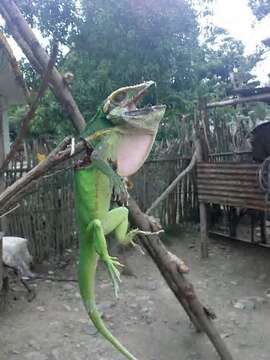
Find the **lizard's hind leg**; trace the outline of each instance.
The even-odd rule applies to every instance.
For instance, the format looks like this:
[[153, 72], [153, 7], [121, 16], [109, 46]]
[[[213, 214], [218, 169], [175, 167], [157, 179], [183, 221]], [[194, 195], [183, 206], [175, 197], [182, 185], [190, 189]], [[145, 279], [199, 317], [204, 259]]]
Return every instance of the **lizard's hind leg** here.
[[137, 229], [133, 229], [128, 232], [128, 209], [124, 207], [119, 207], [109, 211], [105, 218], [102, 221], [102, 225], [105, 235], [106, 235], [112, 232], [114, 233], [115, 237], [120, 244], [125, 245], [131, 244], [135, 246], [137, 245], [132, 241], [136, 236], [140, 234], [149, 235], [158, 234], [164, 230], [156, 232], [148, 232]]
[[115, 294], [116, 298], [118, 295], [120, 279], [120, 273], [116, 266], [123, 266], [116, 257], [110, 256], [108, 252], [107, 244], [102, 225], [101, 221], [99, 219], [95, 219], [88, 225], [87, 230], [90, 238], [94, 238], [95, 249], [96, 253], [100, 256], [100, 258], [104, 263], [107, 268], [113, 284]]

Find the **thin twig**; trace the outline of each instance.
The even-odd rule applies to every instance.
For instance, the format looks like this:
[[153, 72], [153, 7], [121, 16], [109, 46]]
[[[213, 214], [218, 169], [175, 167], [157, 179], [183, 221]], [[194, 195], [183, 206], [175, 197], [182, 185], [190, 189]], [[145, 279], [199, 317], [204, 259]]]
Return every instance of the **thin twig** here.
[[2, 171], [6, 169], [9, 163], [14, 157], [17, 151], [23, 140], [26, 136], [28, 131], [30, 122], [34, 116], [37, 109], [43, 96], [44, 96], [49, 84], [50, 75], [55, 63], [58, 51], [58, 47], [55, 43], [52, 48], [51, 56], [48, 64], [46, 72], [44, 74], [43, 79], [35, 99], [27, 113], [24, 115], [21, 121], [21, 126], [17, 137], [5, 159], [2, 165], [1, 170]]
[[21, 206], [19, 205], [21, 204], [17, 204], [16, 206], [4, 213], [5, 214], [0, 215], [0, 218], [2, 218], [6, 216], [14, 211]]
[[47, 276], [37, 275], [32, 279], [30, 279], [34, 281], [37, 280], [49, 280], [53, 282], [76, 282], [77, 284], [78, 280], [79, 279], [73, 278], [59, 278], [51, 276]]

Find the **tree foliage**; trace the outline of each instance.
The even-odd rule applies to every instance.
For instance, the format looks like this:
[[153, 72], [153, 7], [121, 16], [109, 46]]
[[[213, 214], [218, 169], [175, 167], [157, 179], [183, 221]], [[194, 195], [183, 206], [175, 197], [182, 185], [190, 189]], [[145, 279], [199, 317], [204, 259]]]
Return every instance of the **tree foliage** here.
[[[247, 57], [242, 43], [233, 39], [222, 29], [208, 25], [205, 40], [201, 45], [199, 41], [200, 27], [199, 17], [209, 15], [208, 8], [199, 12], [192, 5], [201, 1], [177, 0], [81, 0], [80, 5], [74, 0], [17, 0], [19, 5], [31, 25], [39, 29], [44, 36], [50, 39], [56, 39], [66, 46], [58, 61], [58, 66], [62, 72], [69, 71], [74, 72], [74, 81], [72, 85], [72, 91], [86, 120], [92, 117], [97, 107], [109, 93], [118, 87], [151, 79], [156, 81], [158, 85], [157, 90], [148, 96], [147, 102], [152, 103], [157, 101], [168, 104], [167, 120], [161, 127], [159, 138], [173, 138], [181, 136], [182, 128], [181, 119], [183, 114], [193, 114], [197, 98], [206, 95], [209, 99], [223, 97], [229, 92], [232, 86], [230, 78], [231, 71], [242, 75], [242, 83], [247, 83], [251, 78], [250, 72], [260, 57], [260, 53]], [[72, 130], [64, 114], [51, 93], [44, 98], [32, 126], [32, 135], [43, 132], [60, 137]], [[23, 68], [28, 82], [34, 90], [40, 81], [27, 62], [23, 62]], [[14, 130], [18, 118], [14, 112]]]
[[249, 0], [249, 4], [255, 15], [258, 19], [259, 20], [263, 19], [263, 18], [269, 14], [270, 14], [270, 4], [269, 0]]

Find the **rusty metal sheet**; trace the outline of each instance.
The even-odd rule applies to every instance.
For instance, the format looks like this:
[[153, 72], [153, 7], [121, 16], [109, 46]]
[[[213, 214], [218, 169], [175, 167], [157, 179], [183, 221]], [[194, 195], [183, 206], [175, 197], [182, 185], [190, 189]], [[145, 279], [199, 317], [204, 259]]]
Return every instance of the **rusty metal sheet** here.
[[214, 203], [233, 206], [263, 210], [267, 208], [265, 201], [265, 195], [260, 189], [258, 181], [258, 173], [260, 166], [259, 164], [243, 163], [199, 163], [197, 166], [197, 176], [199, 201], [206, 203]]

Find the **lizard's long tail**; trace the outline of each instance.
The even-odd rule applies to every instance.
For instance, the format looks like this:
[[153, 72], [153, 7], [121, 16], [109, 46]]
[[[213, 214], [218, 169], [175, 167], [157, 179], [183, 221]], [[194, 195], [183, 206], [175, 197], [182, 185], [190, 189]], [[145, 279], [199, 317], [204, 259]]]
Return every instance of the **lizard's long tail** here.
[[137, 360], [120, 342], [116, 339], [106, 327], [103, 321], [102, 320], [100, 315], [97, 310], [93, 310], [89, 315], [91, 319], [95, 326], [102, 335], [119, 351], [128, 359], [131, 360]]
[[89, 252], [93, 255], [86, 258], [85, 253], [81, 253], [80, 259], [79, 274], [79, 279], [81, 295], [86, 309], [90, 318], [98, 331], [121, 353], [129, 360], [138, 360], [116, 339], [106, 327], [97, 309], [95, 301], [95, 284], [96, 264], [97, 260], [93, 250], [93, 252]]

